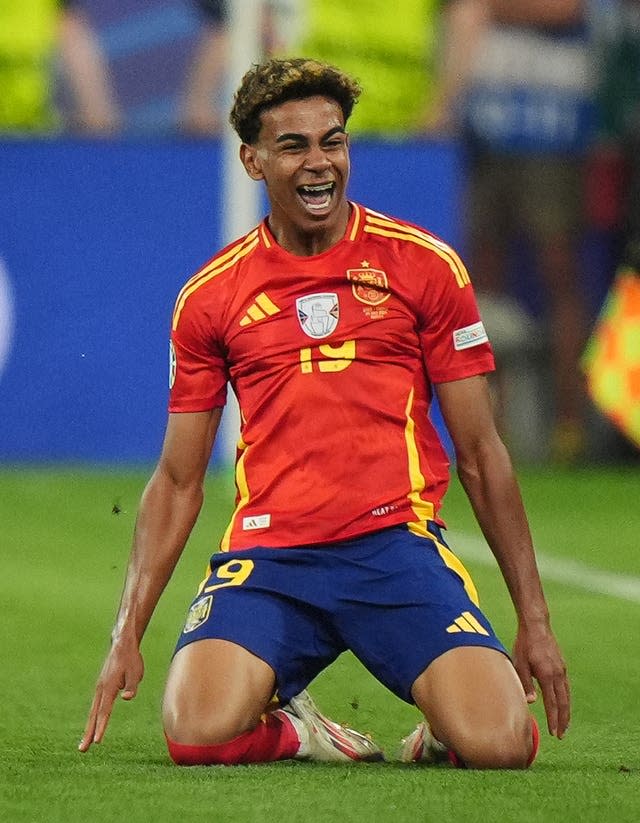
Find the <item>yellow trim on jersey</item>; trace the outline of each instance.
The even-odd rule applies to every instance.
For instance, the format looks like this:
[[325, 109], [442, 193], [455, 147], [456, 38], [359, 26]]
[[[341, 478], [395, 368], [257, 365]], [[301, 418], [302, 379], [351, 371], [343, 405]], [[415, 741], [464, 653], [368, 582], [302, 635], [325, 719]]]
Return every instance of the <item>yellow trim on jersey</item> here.
[[470, 277], [462, 261], [454, 250], [450, 246], [425, 232], [413, 227], [382, 217], [377, 217], [368, 211], [364, 228], [365, 232], [407, 241], [432, 250], [449, 265], [456, 279], [458, 286], [462, 288], [470, 283]]
[[260, 235], [264, 244], [267, 249], [270, 249], [272, 245], [267, 232], [265, 229], [264, 224], [260, 224], [259, 229]]
[[356, 238], [361, 220], [361, 209], [357, 204], [353, 204], [354, 214], [354, 219], [349, 238], [353, 242]]
[[221, 551], [225, 552], [229, 551], [231, 534], [238, 515], [242, 508], [246, 506], [249, 501], [250, 495], [244, 465], [248, 449], [247, 444], [240, 438], [238, 444], [238, 449], [241, 453], [237, 461], [235, 474], [236, 484], [239, 492], [240, 498], [227, 527], [224, 534], [220, 545]]
[[479, 599], [477, 590], [470, 575], [458, 557], [446, 546], [442, 543], [428, 530], [425, 522], [409, 522], [407, 525], [410, 532], [433, 541], [442, 559], [446, 566], [458, 574], [470, 599], [475, 605], [479, 607]]
[[414, 391], [412, 387], [409, 395], [405, 410], [406, 421], [405, 430], [405, 435], [411, 491], [408, 496], [414, 513], [419, 521], [433, 519], [435, 513], [433, 504], [422, 499], [420, 495], [426, 487], [425, 479], [421, 469], [419, 455], [415, 437], [415, 422], [411, 414], [413, 405]]
[[246, 243], [252, 241], [255, 237], [258, 229], [255, 229], [225, 252], [215, 256], [212, 260], [196, 273], [187, 281], [178, 295], [177, 300], [180, 300], [184, 291], [200, 278], [208, 274], [214, 268], [225, 262], [236, 253], [237, 249]]
[[367, 215], [367, 222], [384, 227], [399, 229], [411, 235], [430, 242], [445, 253], [450, 254], [457, 267], [466, 273], [466, 269], [461, 259], [455, 250], [450, 245], [424, 230], [396, 220], [376, 212], [369, 211]]
[[256, 228], [240, 242], [223, 254], [216, 258], [206, 267], [189, 280], [179, 293], [173, 315], [172, 330], [176, 329], [183, 309], [188, 297], [204, 284], [219, 274], [228, 269], [253, 250], [258, 243], [258, 230]]

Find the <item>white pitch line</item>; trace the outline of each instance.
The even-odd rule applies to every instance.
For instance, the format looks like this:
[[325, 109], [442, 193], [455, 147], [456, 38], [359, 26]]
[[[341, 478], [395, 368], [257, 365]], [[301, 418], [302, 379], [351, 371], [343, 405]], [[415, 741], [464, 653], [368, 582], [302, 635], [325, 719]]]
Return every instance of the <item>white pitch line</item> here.
[[[554, 558], [537, 551], [536, 554], [540, 573], [543, 579], [571, 586], [587, 591], [633, 602], [640, 603], [640, 577], [596, 569], [577, 561]], [[451, 537], [451, 549], [463, 559], [467, 558], [483, 565], [497, 567], [496, 561], [484, 540], [478, 536], [457, 532], [447, 532]]]

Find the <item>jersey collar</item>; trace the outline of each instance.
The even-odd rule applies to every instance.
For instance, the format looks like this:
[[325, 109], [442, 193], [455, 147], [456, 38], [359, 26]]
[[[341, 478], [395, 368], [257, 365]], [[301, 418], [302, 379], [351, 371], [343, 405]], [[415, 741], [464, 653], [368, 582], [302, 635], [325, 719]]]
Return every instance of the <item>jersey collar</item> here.
[[[329, 252], [338, 245], [345, 242], [353, 242], [357, 240], [361, 234], [364, 215], [364, 211], [363, 207], [349, 200], [350, 210], [350, 214], [345, 233], [342, 239], [336, 244], [325, 252]], [[267, 249], [278, 249], [284, 253], [286, 251], [280, 247], [270, 230], [268, 223], [268, 217], [266, 217], [258, 227], [258, 230], [261, 244]]]

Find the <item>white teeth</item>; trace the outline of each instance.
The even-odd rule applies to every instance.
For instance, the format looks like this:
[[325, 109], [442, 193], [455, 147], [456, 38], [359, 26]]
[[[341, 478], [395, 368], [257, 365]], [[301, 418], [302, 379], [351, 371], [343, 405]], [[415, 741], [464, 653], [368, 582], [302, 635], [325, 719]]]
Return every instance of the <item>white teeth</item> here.
[[330, 183], [314, 185], [305, 185], [301, 186], [302, 189], [311, 193], [320, 192], [329, 190], [333, 187], [333, 183], [331, 181]]
[[331, 181], [323, 184], [309, 184], [299, 186], [298, 190], [302, 200], [309, 211], [321, 211], [330, 207], [335, 187], [335, 183]]

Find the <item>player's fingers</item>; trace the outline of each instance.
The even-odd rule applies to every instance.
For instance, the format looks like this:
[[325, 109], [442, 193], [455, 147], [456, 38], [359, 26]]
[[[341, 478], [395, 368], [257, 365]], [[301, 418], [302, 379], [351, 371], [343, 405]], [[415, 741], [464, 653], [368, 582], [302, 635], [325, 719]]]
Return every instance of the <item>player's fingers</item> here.
[[86, 752], [89, 748], [94, 738], [98, 710], [101, 700], [101, 689], [98, 687], [94, 696], [83, 734], [78, 746], [79, 751]]
[[570, 696], [568, 676], [564, 662], [560, 659], [555, 664], [552, 671], [544, 680], [540, 677], [538, 678], [543, 694], [549, 730], [550, 734], [562, 738], [568, 728], [570, 717]]
[[556, 687], [557, 719], [557, 735], [560, 740], [569, 728], [571, 712], [570, 699], [570, 692], [568, 679], [566, 675], [557, 682]]
[[117, 692], [102, 700], [97, 715], [93, 739], [93, 743], [100, 743], [104, 736], [111, 714], [113, 705]]
[[78, 744], [78, 750], [81, 752], [86, 752], [90, 747], [93, 741], [95, 729], [95, 721], [92, 717], [87, 723], [83, 734]]
[[121, 693], [122, 699], [127, 700], [131, 700], [136, 696], [137, 692], [137, 681], [133, 681], [130, 683], [126, 683]]
[[533, 703], [537, 698], [537, 694], [530, 666], [521, 664], [515, 667], [525, 692], [526, 699], [528, 703]]
[[548, 730], [551, 735], [560, 737], [566, 729], [566, 720], [567, 698], [566, 694], [558, 685], [562, 680], [562, 676], [549, 676], [545, 677], [539, 676], [538, 681], [541, 688], [547, 720]]
[[543, 695], [548, 731], [553, 736], [557, 736], [558, 722], [558, 710], [555, 695], [552, 689], [552, 694], [545, 694], [545, 690], [543, 687]]
[[139, 665], [132, 665], [124, 672], [124, 681], [121, 694], [122, 699], [127, 700], [133, 699], [137, 693], [138, 687], [144, 676], [144, 668], [140, 657]]

